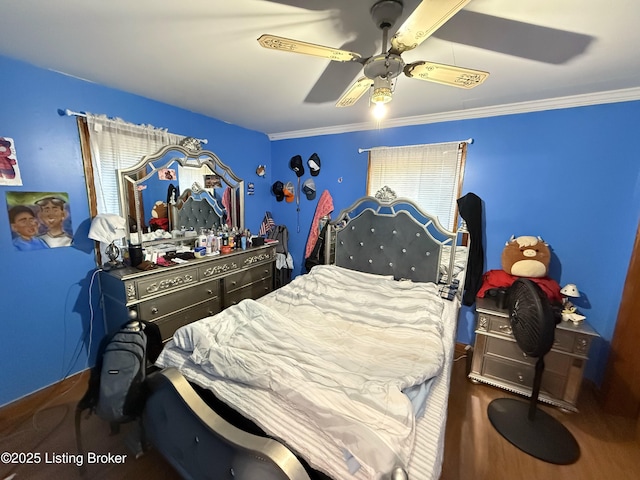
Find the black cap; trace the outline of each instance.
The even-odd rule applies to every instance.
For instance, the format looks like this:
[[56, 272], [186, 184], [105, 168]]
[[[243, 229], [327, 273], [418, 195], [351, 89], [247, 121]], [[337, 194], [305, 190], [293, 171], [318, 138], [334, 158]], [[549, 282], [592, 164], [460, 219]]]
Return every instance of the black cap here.
[[304, 173], [304, 168], [302, 160], [302, 158], [300, 155], [296, 155], [290, 159], [290, 168], [295, 172], [298, 177], [300, 177], [305, 174]]
[[283, 200], [284, 198], [284, 186], [283, 182], [279, 181], [276, 181], [272, 186], [272, 191], [276, 197], [276, 200], [279, 202]]
[[320, 159], [317, 153], [313, 153], [307, 162], [310, 170], [310, 174], [313, 176], [317, 176], [320, 172], [320, 170], [321, 164]]

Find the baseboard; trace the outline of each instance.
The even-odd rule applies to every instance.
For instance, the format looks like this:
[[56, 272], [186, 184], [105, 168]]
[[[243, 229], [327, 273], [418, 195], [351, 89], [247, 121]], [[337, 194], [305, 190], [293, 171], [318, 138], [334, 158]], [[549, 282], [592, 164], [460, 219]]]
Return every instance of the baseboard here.
[[26, 419], [30, 417], [43, 407], [68, 402], [70, 398], [75, 401], [81, 397], [87, 389], [90, 370], [87, 369], [66, 378], [60, 381], [10, 403], [0, 408], [0, 433], [5, 433], [21, 423]]

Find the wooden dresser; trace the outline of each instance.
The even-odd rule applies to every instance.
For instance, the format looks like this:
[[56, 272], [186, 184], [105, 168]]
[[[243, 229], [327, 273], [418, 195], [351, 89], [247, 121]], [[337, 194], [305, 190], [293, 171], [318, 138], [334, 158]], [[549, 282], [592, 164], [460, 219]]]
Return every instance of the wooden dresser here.
[[272, 291], [274, 287], [275, 245], [265, 245], [218, 256], [195, 259], [183, 264], [169, 267], [159, 267], [149, 271], [127, 268], [99, 272], [105, 328], [106, 332], [114, 332], [131, 319], [136, 319], [157, 322], [164, 342], [169, 340], [177, 328], [202, 318], [212, 315], [246, 298], [256, 299]]
[[[474, 381], [486, 383], [519, 394], [531, 396], [536, 358], [528, 357], [518, 346], [511, 332], [507, 310], [498, 308], [492, 298], [478, 298], [476, 304], [476, 335], [469, 378]], [[544, 357], [545, 367], [543, 374], [539, 400], [570, 411], [577, 411], [576, 404], [592, 340], [598, 335], [586, 321], [578, 325], [562, 321], [556, 327], [554, 345], [549, 353]]]

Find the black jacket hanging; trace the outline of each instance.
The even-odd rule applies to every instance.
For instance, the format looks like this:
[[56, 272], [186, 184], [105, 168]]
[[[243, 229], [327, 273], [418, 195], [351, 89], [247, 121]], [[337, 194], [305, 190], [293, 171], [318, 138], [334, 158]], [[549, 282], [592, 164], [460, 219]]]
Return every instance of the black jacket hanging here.
[[473, 193], [469, 193], [457, 200], [458, 207], [460, 215], [466, 222], [471, 241], [465, 280], [465, 290], [463, 296], [463, 304], [467, 306], [473, 305], [476, 295], [482, 284], [482, 277], [484, 270], [483, 226], [482, 211], [482, 201], [478, 196]]

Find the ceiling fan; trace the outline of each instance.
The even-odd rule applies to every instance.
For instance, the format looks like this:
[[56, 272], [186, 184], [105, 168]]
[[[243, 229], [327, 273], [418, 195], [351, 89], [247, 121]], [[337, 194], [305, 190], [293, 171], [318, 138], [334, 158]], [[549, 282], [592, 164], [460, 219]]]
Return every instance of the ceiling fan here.
[[408, 77], [468, 89], [472, 88], [484, 82], [488, 76], [488, 72], [461, 67], [424, 61], [418, 61], [406, 64], [401, 56], [403, 52], [416, 48], [472, 0], [423, 0], [393, 35], [387, 50], [389, 30], [402, 14], [403, 4], [401, 0], [379, 0], [372, 7], [370, 12], [374, 22], [382, 31], [382, 53], [366, 58], [357, 53], [267, 34], [260, 36], [257, 41], [264, 48], [316, 56], [340, 62], [356, 62], [363, 65], [363, 75], [354, 82], [337, 101], [336, 107], [345, 107], [352, 106], [372, 87], [370, 102], [379, 106], [391, 101], [395, 85], [395, 80], [402, 72]]

